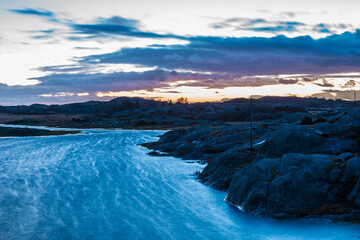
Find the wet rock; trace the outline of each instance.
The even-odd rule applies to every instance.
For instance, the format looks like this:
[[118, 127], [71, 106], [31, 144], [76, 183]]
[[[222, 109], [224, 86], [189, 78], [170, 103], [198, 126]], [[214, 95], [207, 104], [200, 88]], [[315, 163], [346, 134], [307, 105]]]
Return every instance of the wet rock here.
[[168, 154], [155, 151], [152, 151], [148, 153], [149, 155], [154, 156], [168, 156]]

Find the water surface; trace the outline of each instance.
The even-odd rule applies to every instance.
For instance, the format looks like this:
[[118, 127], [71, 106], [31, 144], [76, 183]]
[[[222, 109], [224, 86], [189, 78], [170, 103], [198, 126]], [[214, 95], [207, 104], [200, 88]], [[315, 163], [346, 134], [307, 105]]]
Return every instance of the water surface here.
[[86, 130], [84, 134], [59, 136], [0, 138], [0, 239], [360, 239], [360, 230], [359, 225], [344, 223], [333, 223], [327, 220], [314, 220], [282, 221], [260, 218], [241, 212], [223, 202], [225, 196], [224, 192], [214, 190], [196, 181], [192, 174], [204, 167], [196, 163], [187, 163], [178, 159], [167, 157], [151, 157], [146, 154], [148, 150], [136, 144], [155, 140], [160, 131], [136, 131], [118, 130], [114, 131]]

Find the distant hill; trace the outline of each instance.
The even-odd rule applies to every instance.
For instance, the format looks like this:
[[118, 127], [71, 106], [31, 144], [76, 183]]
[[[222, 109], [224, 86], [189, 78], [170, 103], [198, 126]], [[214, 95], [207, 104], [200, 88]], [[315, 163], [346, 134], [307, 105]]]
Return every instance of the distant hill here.
[[[250, 120], [250, 99], [240, 98], [219, 102], [187, 103], [158, 101], [140, 98], [120, 97], [107, 101], [92, 101], [60, 105], [51, 105], [35, 104], [28, 106], [0, 106], [0, 114], [7, 115], [0, 119], [0, 123], [73, 127], [111, 127], [132, 128], [137, 127], [156, 128], [160, 127], [165, 128], [183, 126], [189, 126], [206, 122], [238, 122]], [[345, 109], [354, 107], [354, 102], [341, 100], [329, 100], [317, 98], [281, 97], [264, 97], [257, 99], [253, 99], [253, 121], [267, 121], [278, 119], [282, 122], [290, 122], [299, 121], [311, 111], [325, 109]]]

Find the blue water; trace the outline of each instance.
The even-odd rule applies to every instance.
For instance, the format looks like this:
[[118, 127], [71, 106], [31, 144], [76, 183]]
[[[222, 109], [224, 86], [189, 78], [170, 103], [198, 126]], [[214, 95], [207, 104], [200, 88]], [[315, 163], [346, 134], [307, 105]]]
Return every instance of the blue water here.
[[130, 131], [120, 130], [114, 131], [88, 130], [86, 134], [43, 137], [0, 138], [0, 239], [360, 239], [360, 226], [355, 224], [341, 223], [333, 223], [327, 220], [276, 220], [254, 217], [224, 203], [225, 193], [214, 190], [196, 181], [191, 174], [204, 167], [196, 163], [188, 163], [171, 157], [151, 157], [146, 154], [147, 150], [136, 144], [154, 140], [162, 132], [154, 131]]

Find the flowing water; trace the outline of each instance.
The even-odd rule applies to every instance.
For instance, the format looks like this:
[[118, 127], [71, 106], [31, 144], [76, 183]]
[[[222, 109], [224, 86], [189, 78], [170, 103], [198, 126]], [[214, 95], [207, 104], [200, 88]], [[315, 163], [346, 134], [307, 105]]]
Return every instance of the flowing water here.
[[225, 196], [224, 192], [214, 190], [196, 181], [192, 174], [204, 167], [196, 163], [191, 163], [168, 157], [152, 157], [146, 154], [148, 150], [136, 144], [154, 140], [161, 132], [157, 131], [97, 130], [86, 130], [84, 134], [59, 136], [0, 138], [0, 239], [360, 239], [360, 225], [345, 223], [333, 223], [327, 220], [274, 220], [251, 216], [222, 202]]

